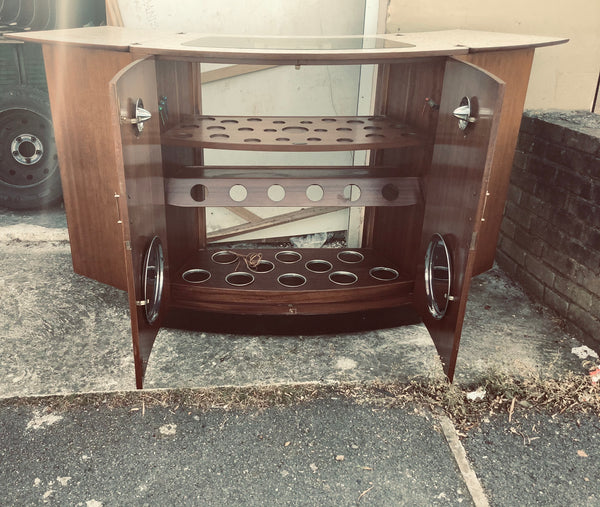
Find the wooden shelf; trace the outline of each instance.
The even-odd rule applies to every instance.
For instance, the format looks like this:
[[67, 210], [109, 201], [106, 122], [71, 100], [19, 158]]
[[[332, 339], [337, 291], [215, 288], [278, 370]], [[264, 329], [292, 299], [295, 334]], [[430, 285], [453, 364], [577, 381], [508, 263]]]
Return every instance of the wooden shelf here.
[[168, 145], [255, 151], [343, 151], [421, 146], [427, 143], [427, 138], [419, 134], [413, 127], [382, 116], [329, 117], [229, 116], [194, 116], [162, 134], [162, 144]]
[[389, 168], [368, 167], [362, 168], [349, 166], [332, 168], [294, 167], [190, 167], [184, 168], [185, 176], [166, 179], [166, 200], [169, 205], [188, 207], [211, 206], [281, 206], [285, 207], [334, 206], [410, 206], [418, 203], [421, 198], [420, 178], [398, 176], [396, 170]]
[[[204, 310], [253, 314], [322, 314], [399, 306], [411, 303], [414, 280], [407, 278], [382, 255], [370, 249], [335, 249], [323, 248], [290, 250], [266, 248], [250, 250], [201, 250], [173, 275], [171, 282], [171, 304], [177, 307]], [[260, 261], [257, 267], [253, 267], [252, 261]]]

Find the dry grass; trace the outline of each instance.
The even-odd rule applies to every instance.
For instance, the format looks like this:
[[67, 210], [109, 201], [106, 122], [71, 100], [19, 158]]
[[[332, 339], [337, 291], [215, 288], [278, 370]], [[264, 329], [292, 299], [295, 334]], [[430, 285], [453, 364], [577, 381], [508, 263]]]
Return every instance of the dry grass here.
[[[600, 385], [592, 383], [588, 376], [568, 374], [560, 378], [546, 379], [535, 376], [523, 379], [516, 379], [500, 373], [491, 373], [480, 385], [461, 388], [455, 384], [437, 381], [413, 381], [406, 383], [343, 383], [331, 385], [316, 384], [252, 387], [229, 387], [209, 389], [186, 389], [88, 394], [31, 398], [15, 398], [0, 401], [0, 406], [42, 406], [46, 409], [62, 411], [103, 407], [109, 409], [127, 408], [144, 410], [153, 407], [197, 409], [242, 410], [275, 407], [284, 407], [324, 399], [339, 398], [358, 404], [372, 404], [390, 408], [416, 405], [447, 414], [459, 428], [466, 429], [478, 424], [484, 417], [500, 413], [511, 413], [515, 410], [537, 410], [552, 414], [561, 413], [592, 413], [600, 416]], [[478, 388], [484, 389], [486, 394], [480, 401], [470, 401], [466, 394]]]

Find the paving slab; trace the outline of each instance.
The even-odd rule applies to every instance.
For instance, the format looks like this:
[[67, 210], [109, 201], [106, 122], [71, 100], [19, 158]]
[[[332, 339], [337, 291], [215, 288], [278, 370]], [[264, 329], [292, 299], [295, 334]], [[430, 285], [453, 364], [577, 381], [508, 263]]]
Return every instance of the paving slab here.
[[527, 410], [517, 411], [509, 422], [508, 414], [497, 414], [484, 420], [481, 425], [469, 432], [462, 442], [474, 469], [482, 484], [491, 505], [550, 506], [580, 505], [592, 507], [600, 504], [600, 420], [597, 414], [551, 414]]
[[472, 505], [469, 493], [435, 419], [428, 412], [359, 406], [340, 399], [324, 400], [290, 407], [248, 411], [200, 410], [155, 406], [142, 412], [141, 405], [116, 409], [94, 408], [49, 412], [39, 407], [0, 407], [0, 455], [3, 465], [0, 469], [0, 504], [5, 505], [197, 505], [318, 505], [331, 506], [354, 505], [403, 506], [426, 505]]
[[[0, 283], [0, 397], [63, 394], [80, 392], [129, 390], [135, 388], [127, 298], [125, 293], [73, 273], [67, 234], [57, 214], [58, 227], [41, 226], [31, 223], [0, 226], [0, 259], [4, 268]], [[266, 319], [221, 318], [209, 315], [198, 315], [197, 331], [164, 327], [158, 334], [146, 374], [145, 386], [151, 388], [204, 387], [230, 385], [258, 385], [315, 382], [366, 381], [405, 381], [409, 379], [438, 379], [444, 376], [431, 339], [422, 323], [398, 327], [393, 312], [377, 314], [355, 315], [352, 320], [338, 316], [296, 320], [286, 319], [284, 324]], [[579, 343], [563, 332], [558, 321], [545, 309], [536, 305], [497, 267], [473, 280], [454, 381], [465, 385], [479, 382], [492, 371], [517, 376], [532, 374], [556, 375], [569, 371], [581, 371], [580, 361], [569, 351]]]

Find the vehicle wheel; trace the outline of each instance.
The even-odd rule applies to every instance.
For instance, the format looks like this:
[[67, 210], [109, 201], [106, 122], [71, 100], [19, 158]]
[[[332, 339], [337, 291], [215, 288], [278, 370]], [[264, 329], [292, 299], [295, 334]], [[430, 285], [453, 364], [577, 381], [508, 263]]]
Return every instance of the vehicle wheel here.
[[0, 205], [12, 209], [27, 209], [47, 207], [56, 203], [61, 199], [62, 190], [48, 96], [40, 90], [29, 86], [18, 86], [0, 94]]

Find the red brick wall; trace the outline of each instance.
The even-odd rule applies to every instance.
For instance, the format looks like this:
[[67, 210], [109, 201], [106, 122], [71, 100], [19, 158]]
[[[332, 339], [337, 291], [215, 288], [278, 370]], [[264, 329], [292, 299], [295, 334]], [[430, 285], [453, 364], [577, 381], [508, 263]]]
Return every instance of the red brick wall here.
[[558, 313], [567, 322], [568, 330], [596, 349], [600, 348], [600, 115], [576, 112], [538, 113], [529, 112], [523, 116], [496, 258], [499, 265], [533, 297]]

